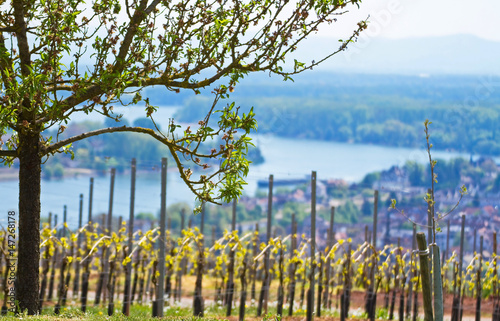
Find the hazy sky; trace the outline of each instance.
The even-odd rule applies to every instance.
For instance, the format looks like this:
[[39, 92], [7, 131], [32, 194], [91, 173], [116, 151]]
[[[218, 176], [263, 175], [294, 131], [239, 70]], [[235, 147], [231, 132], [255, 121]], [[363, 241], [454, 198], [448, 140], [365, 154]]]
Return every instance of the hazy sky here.
[[372, 36], [378, 36], [392, 38], [439, 36], [454, 34], [470, 34], [489, 40], [500, 41], [500, 0], [478, 0], [474, 1], [462, 0], [364, 0], [361, 4], [359, 9], [352, 7], [349, 13], [339, 19], [338, 23], [321, 30], [318, 35], [339, 37], [344, 36], [355, 26], [357, 21], [370, 15], [371, 27], [367, 32]]

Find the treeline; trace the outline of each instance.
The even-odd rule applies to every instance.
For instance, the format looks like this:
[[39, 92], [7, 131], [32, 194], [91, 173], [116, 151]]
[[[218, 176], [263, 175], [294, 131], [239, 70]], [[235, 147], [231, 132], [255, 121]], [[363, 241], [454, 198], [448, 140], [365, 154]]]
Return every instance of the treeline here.
[[[437, 175], [437, 182], [435, 185], [436, 190], [456, 190], [461, 184], [474, 185], [478, 187], [480, 191], [485, 193], [489, 192], [498, 193], [500, 190], [500, 177], [498, 174], [499, 170], [494, 160], [490, 158], [481, 158], [472, 162], [463, 158], [455, 158], [447, 161], [438, 159], [434, 170]], [[407, 175], [408, 181], [411, 186], [424, 187], [428, 186], [430, 174], [430, 165], [425, 166], [414, 162], [407, 162], [403, 167], [403, 172]]]
[[[435, 148], [485, 155], [500, 155], [500, 145], [497, 141], [497, 134], [500, 129], [500, 92], [495, 92], [491, 86], [499, 79], [479, 79], [475, 77], [454, 76], [425, 78], [405, 76], [366, 76], [348, 77], [343, 83], [341, 76], [335, 75], [330, 78], [322, 75], [316, 79], [306, 79], [288, 87], [270, 80], [257, 84], [243, 84], [230, 99], [236, 101], [241, 107], [243, 112], [254, 106], [259, 126], [258, 133], [269, 133], [283, 137], [312, 139], [354, 143], [362, 143], [404, 147], [423, 147], [425, 143], [423, 125], [424, 119], [430, 119], [433, 123], [432, 135]], [[212, 98], [208, 95], [200, 95], [185, 99], [184, 108], [179, 109], [177, 118], [182, 121], [192, 122], [203, 118], [207, 109], [200, 106], [210, 106]]]

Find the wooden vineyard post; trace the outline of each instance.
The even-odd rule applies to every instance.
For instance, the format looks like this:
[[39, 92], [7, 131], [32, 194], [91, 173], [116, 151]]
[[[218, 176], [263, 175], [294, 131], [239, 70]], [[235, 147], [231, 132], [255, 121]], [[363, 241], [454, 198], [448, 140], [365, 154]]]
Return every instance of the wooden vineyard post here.
[[146, 263], [147, 255], [144, 254], [140, 259], [140, 267], [141, 275], [139, 276], [139, 280], [138, 299], [139, 303], [143, 304], [145, 300], [144, 299], [144, 291], [146, 279], [146, 271], [145, 267]]
[[[334, 277], [335, 273], [332, 268], [331, 265], [331, 259], [329, 258], [330, 262], [329, 267], [330, 274], [328, 278], [328, 289], [331, 282], [333, 288], [325, 293], [327, 297], [327, 308], [331, 310], [332, 304], [332, 299], [334, 292], [334, 284], [335, 286]], [[330, 226], [330, 230], [331, 234], [330, 235], [331, 239], [330, 248], [333, 248], [335, 241], [334, 222], [335, 212], [335, 208], [333, 205], [331, 208]], [[371, 235], [369, 237], [371, 240]]]
[[418, 311], [418, 298], [419, 296], [418, 289], [421, 280], [420, 273], [417, 269], [415, 275], [416, 275], [417, 281], [415, 285], [416, 290], [413, 293], [414, 297], [413, 298], [413, 310], [412, 321], [417, 321]]
[[160, 230], [160, 235], [158, 240], [159, 244], [158, 267], [159, 273], [159, 277], [157, 281], [156, 292], [156, 313], [153, 312], [153, 316], [163, 317], [164, 297], [165, 267], [166, 245], [165, 247], [166, 235], [166, 200], [167, 178], [167, 158], [162, 158], [161, 165], [161, 195], [160, 218], [160, 222], [159, 226]]
[[[101, 296], [105, 282], [105, 276], [104, 278], [105, 272], [104, 274], [105, 268], [106, 256], [107, 248], [104, 246], [102, 246], [101, 255], [100, 266], [101, 264], [101, 271], [99, 274], [98, 282], [97, 283], [97, 287], [95, 295], [94, 306], [96, 306], [100, 304]], [[105, 233], [104, 229], [106, 221], [106, 216], [104, 213], [102, 216], [102, 224], [101, 222], [102, 229]]]
[[[362, 256], [362, 273], [361, 271], [362, 277], [361, 284], [365, 291], [369, 290], [368, 289], [368, 280], [369, 276], [367, 260], [367, 254], [369, 253], [364, 253]], [[365, 225], [364, 234], [364, 243], [368, 245], [371, 241], [371, 234], [369, 233], [369, 229], [368, 225]], [[366, 295], [365, 298], [366, 300]]]
[[[289, 264], [289, 290], [288, 301], [289, 305], [288, 312], [288, 316], [293, 316], [293, 311], [295, 294], [296, 284], [296, 280], [295, 273], [296, 275], [297, 264], [294, 262]], [[297, 226], [295, 213], [292, 213], [291, 232], [291, 241], [290, 260], [295, 256], [295, 251], [297, 248]]]
[[67, 230], [66, 225], [67, 227], [67, 205], [64, 205], [63, 208], [63, 225], [61, 235], [62, 237], [66, 237]]
[[[89, 284], [90, 268], [90, 258], [87, 258], [83, 263], [83, 270], [81, 278], [82, 278], [81, 283], [81, 311], [85, 313], [86, 312], [87, 302], [88, 288]], [[90, 251], [89, 245], [88, 243], [89, 241], [87, 235], [85, 235], [85, 250], [84, 252], [88, 255]], [[89, 230], [92, 231], [92, 226], [88, 226]]]
[[443, 287], [441, 275], [440, 249], [437, 245], [433, 245], [434, 250], [433, 251], [433, 265], [434, 271], [433, 275], [434, 283], [433, 281], [434, 287], [434, 311], [435, 321], [443, 321], [444, 314], [443, 307]]
[[284, 254], [282, 241], [280, 236], [279, 242], [280, 246], [279, 253], [278, 265], [279, 273], [278, 299], [277, 300], [277, 315], [280, 317], [284, 316], [283, 315], [284, 293], [284, 289], [283, 285], [284, 281]]
[[[173, 263], [169, 261], [168, 265], [166, 265], [166, 269], [165, 286], [165, 291], [166, 299], [165, 303], [166, 305], [170, 305], [170, 300], [172, 297], [173, 290], [172, 287]], [[171, 234], [172, 229], [171, 224], [171, 217], [167, 217], [167, 230], [169, 231], [169, 235], [167, 236], [166, 245], [166, 251], [172, 256], [174, 256], [174, 247]]]
[[[108, 250], [104, 244], [102, 247], [102, 270], [99, 277], [95, 300], [93, 304], [97, 306], [100, 302], [102, 294], [104, 303], [107, 292], [106, 289], [107, 279], [109, 271], [109, 260], [108, 262], [109, 255]], [[108, 207], [107, 222], [105, 217], [103, 220], [102, 228], [108, 230], [104, 232], [109, 236], [111, 236], [111, 231], [112, 213], [113, 205], [114, 185], [115, 175], [116, 171], [115, 168], [111, 168], [110, 186], [110, 190]]]
[[[451, 317], [451, 321], [458, 321], [459, 319], [460, 310], [461, 282], [461, 260], [460, 260], [462, 256], [462, 247], [460, 247], [459, 264], [458, 272], [455, 267], [454, 265], [454, 289], [452, 307]], [[462, 224], [464, 227], [464, 216], [462, 216]], [[463, 231], [461, 234], [461, 242], [463, 238]], [[457, 274], [458, 276], [458, 281], [457, 278]], [[458, 287], [458, 292], [457, 290]]]
[[58, 293], [57, 298], [58, 296], [57, 302], [54, 308], [54, 313], [59, 315], [62, 302], [65, 285], [64, 284], [65, 276], [64, 272], [66, 268], [68, 261], [68, 260], [65, 254], [64, 256], [61, 264], [60, 271], [60, 280], [58, 289]]
[[59, 229], [59, 236], [62, 237], [66, 237], [66, 228], [68, 217], [68, 212], [67, 214], [68, 208], [65, 204], [63, 207], [63, 224], [62, 228]]
[[459, 287], [458, 286], [459, 296], [459, 301], [458, 308], [459, 306], [458, 315], [458, 320], [460, 321], [462, 320], [463, 308], [463, 300], [464, 294], [462, 290], [463, 287], [465, 289], [464, 283], [463, 262], [464, 251], [465, 229], [465, 215], [462, 215], [461, 225], [460, 248], [459, 269], [458, 274], [459, 272], [459, 283], [458, 281]]
[[239, 321], [244, 321], [245, 317], [245, 307], [247, 292], [247, 285], [246, 274], [248, 266], [248, 251], [244, 256], [243, 260], [242, 265], [240, 268], [240, 274], [239, 272], [241, 287], [240, 303], [239, 310]]
[[370, 279], [370, 284], [368, 288], [368, 292], [366, 298], [365, 310], [369, 319], [373, 321], [375, 320], [376, 304], [377, 294], [376, 296], [375, 278], [376, 264], [377, 260], [376, 257], [377, 255], [376, 250], [377, 240], [378, 208], [378, 190], [374, 190], [374, 205], [373, 220], [373, 224], [372, 239], [373, 237], [372, 248], [373, 248], [371, 260]]
[[[174, 296], [174, 302], [180, 302], [181, 300], [182, 284], [182, 275], [184, 267], [184, 259], [182, 256], [181, 260], [180, 265], [177, 271], [176, 276], [176, 282]], [[185, 228], [185, 211], [183, 207], [181, 210], [181, 220], [180, 233], [180, 237], [182, 237], [182, 232]]]
[[[404, 321], [405, 307], [405, 287], [407, 278], [405, 274], [404, 273], [404, 267], [402, 267], [402, 272], [403, 270], [400, 286], [401, 286], [399, 298], [399, 304], [400, 302], [399, 311], [399, 321]], [[404, 259], [402, 253], [402, 248], [400, 244], [400, 238], [398, 238], [398, 252], [402, 262], [403, 262]]]
[[[449, 248], [450, 230], [450, 219], [448, 219], [447, 222], [447, 227], [446, 244], [446, 248], [443, 255], [444, 255], [442, 262], [444, 264], [448, 264], [446, 263], [449, 257]], [[448, 278], [447, 271], [449, 270], [445, 270], [443, 274], [443, 285], [445, 280]], [[443, 296], [443, 303], [444, 305], [444, 300], [445, 296]]]
[[387, 271], [385, 273], [386, 280], [384, 298], [384, 310], [385, 308], [388, 312], [389, 311], [390, 295], [390, 287], [392, 276], [392, 275], [389, 270], [389, 267], [387, 267]]
[[396, 293], [398, 292], [399, 284], [399, 260], [400, 254], [399, 250], [400, 246], [400, 238], [398, 238], [398, 246], [397, 244], [398, 249], [395, 253], [396, 258], [393, 271], [394, 271], [394, 285], [392, 293], [392, 297], [390, 305], [389, 319], [393, 321], [394, 315], [394, 311], [396, 299]]
[[109, 300], [108, 301], [108, 316], [112, 316], [114, 312], [114, 294], [116, 282], [117, 269], [115, 261], [111, 261], [109, 262], [110, 266], [107, 285], [108, 295]]
[[[67, 290], [69, 287], [71, 275], [70, 271], [72, 263], [68, 259], [67, 268], [68, 272], [65, 274], [65, 278], [63, 282], [63, 288], [62, 295], [61, 306], [65, 306], [66, 305], [67, 295]], [[63, 228], [63, 237], [66, 237], [67, 229], [67, 205], [64, 205], [63, 212], [64, 223]], [[71, 251], [70, 255], [73, 256], [74, 246], [74, 242], [70, 241], [67, 243], [72, 243], [70, 252]]]
[[442, 274], [440, 249], [436, 243], [435, 235], [436, 227], [436, 222], [438, 218], [435, 214], [434, 203], [434, 193], [432, 188], [429, 192], [433, 201], [429, 203], [429, 211], [432, 216], [432, 237], [434, 238], [428, 242], [434, 244], [430, 247], [429, 245], [430, 253], [432, 256], [432, 271], [434, 287], [433, 289], [434, 299], [434, 315], [436, 321], [442, 321], [444, 316], [443, 305], [444, 303]]
[[[273, 198], [273, 189], [274, 179], [273, 175], [270, 175], [269, 180], [268, 205], [267, 215], [266, 238], [266, 244], [269, 244], [271, 237], [272, 220]], [[270, 250], [267, 250], [265, 256], [265, 274], [264, 280], [265, 284], [264, 301], [264, 309], [266, 315], [268, 312], [268, 308], [270, 288], [270, 283], [271, 279], [270, 272]]]
[[323, 276], [324, 264], [324, 260], [322, 256], [322, 252], [320, 250], [319, 252], [318, 277], [318, 292], [317, 302], [316, 313], [318, 317], [321, 317], [321, 304], [323, 285]]
[[482, 291], [481, 276], [482, 270], [483, 248], [483, 237], [481, 234], [480, 238], [479, 255], [479, 264], [477, 272], [477, 283], [476, 288], [477, 286], [476, 301], [476, 308], [475, 321], [481, 321], [481, 301]]
[[299, 295], [299, 306], [302, 308], [304, 304], [305, 292], [306, 284], [307, 280], [307, 276], [306, 269], [307, 264], [306, 260], [304, 260], [303, 264], [304, 266], [303, 271], [304, 272], [299, 275], [301, 284], [301, 287]]
[[[83, 217], [82, 219], [83, 211], [83, 194], [79, 194], [79, 209], [78, 234], [76, 248], [76, 253], [75, 257], [80, 257], [80, 252], [81, 242], [82, 236], [80, 231], [83, 225]], [[76, 264], [74, 281], [73, 284], [73, 298], [74, 298], [78, 297], [79, 288], [80, 272], [80, 262], [77, 260]]]
[[417, 234], [417, 243], [419, 252], [420, 266], [420, 271], [422, 287], [424, 308], [424, 321], [433, 321], [433, 317], [431, 287], [430, 279], [429, 260], [429, 254], [426, 240], [425, 235], [422, 231]]
[[106, 227], [108, 231], [108, 235], [111, 235], [112, 231], [113, 206], [114, 190], [114, 189], [116, 170], [115, 168], [111, 168], [110, 188], [109, 201], [108, 214], [107, 219], [107, 223]]
[[351, 292], [352, 286], [352, 276], [351, 278], [352, 271], [352, 267], [351, 263], [352, 259], [351, 252], [352, 254], [352, 243], [348, 243], [347, 264], [347, 280], [344, 291], [345, 293], [345, 317], [347, 318], [349, 313], [350, 307]]
[[58, 228], [59, 230], [58, 223], [58, 215], [56, 214], [54, 214], [54, 226], [56, 237], [59, 237], [59, 232]]
[[[136, 172], [136, 160], [134, 157], [131, 161], [131, 181], [130, 200], [130, 204], [128, 226], [128, 240], [126, 249], [125, 253], [128, 257], [132, 250], [133, 234], [134, 221], [135, 209], [135, 194]], [[131, 258], [127, 262], [125, 266], [125, 277], [124, 300], [122, 309], [122, 313], [126, 316], [129, 316], [130, 312], [131, 296], [131, 283], [132, 263]]]
[[[257, 316], [261, 316], [263, 307], [265, 312], [267, 315], [267, 304], [269, 289], [270, 280], [269, 272], [270, 266], [269, 251], [266, 251], [264, 255], [264, 277], [262, 281], [262, 286], [260, 294], [259, 299], [257, 310]], [[273, 175], [269, 175], [269, 180], [268, 204], [267, 217], [266, 240], [266, 244], [270, 244], [269, 243], [271, 237], [272, 215], [272, 210], [273, 188]]]
[[[414, 253], [413, 258], [415, 259], [413, 263], [413, 267], [414, 277], [416, 277], [415, 290], [413, 294], [414, 295], [413, 300], [413, 310], [412, 321], [416, 321], [417, 320], [418, 312], [418, 303], [419, 293], [418, 289], [420, 284], [421, 279], [420, 274], [417, 268], [417, 266], [416, 257]], [[416, 224], [413, 224], [413, 234], [414, 242], [416, 243]], [[412, 251], [416, 251], [417, 245], [416, 247], [416, 244]]]
[[[110, 188], [109, 201], [106, 229], [107, 229], [107, 235], [110, 236], [112, 235], [113, 201], [114, 195], [114, 189], [116, 170], [115, 168], [111, 168]], [[107, 248], [103, 257], [104, 261], [103, 281], [103, 285], [106, 285], [108, 283], [109, 269], [109, 256], [110, 250], [109, 252]], [[106, 303], [107, 291], [107, 286], [103, 286], [103, 299]], [[105, 246], [102, 247], [105, 249]]]
[[[49, 250], [46, 246], [45, 251], [42, 257], [42, 279], [39, 296], [39, 313], [41, 316], [42, 311], [45, 293], [47, 285], [47, 276], [49, 269], [49, 259], [48, 261]], [[2, 287], [4, 291], [4, 304], [1, 311], [2, 315], [6, 315], [8, 310], [7, 309], [7, 300], [9, 289], [7, 285], [7, 282], [9, 270], [10, 269], [6, 268], [4, 278], [2, 283]], [[7, 238], [4, 238], [3, 244], [3, 248], [7, 248]], [[5, 256], [6, 262], [6, 267], [10, 266], [9, 265], [9, 256]], [[49, 229], [50, 227], [50, 220], [49, 222]]]
[[[58, 248], [59, 247], [55, 246], [54, 255], [53, 253], [52, 260], [52, 266], [50, 274], [49, 284], [47, 300], [49, 301], [52, 300], [53, 296], [54, 284], [55, 278], [55, 274], [57, 263], [58, 252]], [[54, 229], [56, 229], [56, 237], [57, 235], [57, 228], [58, 216], [56, 213], [54, 216]]]
[[306, 317], [307, 321], [313, 320], [314, 306], [314, 297], [315, 281], [314, 277], [315, 271], [315, 256], [316, 222], [316, 171], [313, 171], [311, 177], [311, 234], [311, 243], [310, 250], [311, 248], [310, 259], [311, 263], [309, 279], [309, 289], [307, 293], [307, 304]]
[[473, 234], [473, 254], [476, 255], [476, 250], [477, 234], [477, 229], [474, 229]]
[[[81, 278], [82, 278], [81, 282], [82, 286], [81, 295], [81, 311], [85, 313], [86, 311], [87, 303], [88, 297], [87, 299], [89, 281], [90, 273], [90, 259], [87, 259], [83, 266], [83, 272]], [[93, 192], [94, 179], [92, 176], [89, 181], [89, 194], [88, 217], [88, 228], [91, 233], [93, 229], [91, 223], [92, 222]], [[89, 250], [88, 247], [87, 241], [88, 242], [87, 236], [86, 235], [85, 242], [85, 252], [87, 255]]]
[[[181, 302], [182, 292], [182, 278], [184, 273], [185, 259], [183, 255], [180, 262], [180, 266], [178, 270], [177, 277], [177, 282], [176, 284], [177, 288], [176, 292], [177, 296], [177, 302]], [[181, 210], [181, 225], [180, 236], [182, 239], [183, 232], [186, 228], [186, 215], [185, 210], [183, 207]]]
[[408, 288], [408, 294], [406, 304], [406, 319], [410, 319], [411, 317], [412, 296], [413, 288], [413, 279], [415, 275], [414, 264], [414, 252], [416, 248], [416, 225], [417, 224], [413, 223], [412, 245], [412, 251], [410, 257], [410, 262], [409, 275], [408, 279], [410, 280]]
[[493, 254], [492, 252], [493, 260], [493, 283], [492, 287], [493, 307], [493, 312], [492, 321], [500, 321], [500, 306], [499, 301], [498, 290], [497, 286], [498, 286], [497, 278], [498, 274], [497, 267], [497, 236], [496, 232], [493, 232]]
[[[256, 261], [251, 264], [251, 277], [250, 275], [252, 285], [251, 286], [251, 300], [255, 301], [256, 293], [256, 286], [257, 270], [257, 266], [258, 262]], [[252, 238], [252, 258], [256, 258], [257, 254], [259, 239], [259, 224], [257, 223], [256, 222], [254, 230], [254, 234]]]
[[458, 273], [457, 271], [458, 277], [457, 285], [458, 291], [456, 292], [454, 291], [452, 307], [451, 314], [451, 321], [455, 321], [462, 320], [462, 314], [463, 308], [461, 303], [462, 293], [462, 275], [464, 248], [465, 219], [465, 215], [462, 215], [462, 224], [460, 232], [460, 247], [459, 262]]
[[[42, 280], [40, 288], [39, 299], [39, 314], [42, 315], [43, 302], [44, 302], [48, 279], [48, 275], [50, 264], [49, 255], [49, 248], [47, 245], [45, 248], [44, 254], [41, 255], [42, 271]], [[6, 315], [8, 311], [7, 308], [7, 301], [9, 290], [8, 284], [7, 284], [9, 269], [8, 270], [9, 262], [9, 256], [5, 255], [6, 264], [5, 273], [2, 283], [2, 289], [4, 293], [4, 303], [2, 307], [1, 314]], [[49, 211], [48, 228], [51, 229], [52, 227], [52, 213]], [[7, 242], [7, 237], [3, 237], [3, 248], [5, 249], [8, 247]]]
[[134, 264], [133, 265], [134, 277], [133, 277], [131, 293], [130, 298], [130, 304], [131, 306], [134, 302], [135, 295], [137, 292], [137, 288], [139, 277], [139, 272], [141, 261], [141, 249], [139, 248], [136, 254], [136, 259]]
[[[325, 274], [325, 278], [326, 280], [325, 285], [325, 289], [323, 295], [323, 307], [326, 308], [330, 306], [329, 302], [330, 298], [329, 293], [330, 278], [331, 270], [331, 259], [329, 255], [326, 259]], [[334, 228], [333, 230], [334, 225], [335, 207], [332, 205], [330, 213], [330, 223], [328, 233], [327, 254], [332, 249], [334, 242]]]
[[89, 191], [89, 198], [88, 217], [88, 222], [91, 223], [92, 221], [92, 216], [93, 200], [93, 196], [94, 178], [92, 177], [90, 178]]
[[[226, 316], [230, 316], [232, 311], [232, 305], [234, 289], [234, 275], [235, 253], [233, 248], [233, 244], [229, 243], [230, 244], [229, 249], [229, 259], [228, 274], [228, 278], [226, 288], [226, 305], [227, 309], [226, 312]], [[233, 199], [232, 208], [232, 212], [231, 231], [233, 234], [236, 229], [236, 221], [237, 201]]]
[[343, 276], [343, 282], [344, 284], [340, 300], [341, 307], [340, 308], [340, 320], [343, 321], [347, 320], [350, 304], [350, 298], [351, 276], [350, 278], [351, 270], [351, 243], [349, 243], [346, 255], [346, 258], [343, 264], [342, 272]]

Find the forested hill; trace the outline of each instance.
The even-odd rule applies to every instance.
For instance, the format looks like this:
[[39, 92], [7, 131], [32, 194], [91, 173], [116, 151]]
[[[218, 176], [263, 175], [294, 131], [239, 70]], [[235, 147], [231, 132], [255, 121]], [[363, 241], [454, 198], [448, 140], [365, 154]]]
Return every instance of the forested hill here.
[[[424, 147], [423, 123], [426, 118], [432, 120], [431, 133], [436, 148], [488, 155], [500, 155], [500, 144], [497, 140], [497, 133], [500, 129], [500, 78], [487, 76], [440, 76], [360, 75], [318, 72], [311, 73], [295, 78], [295, 82], [284, 82], [278, 78], [270, 78], [266, 76], [254, 77], [237, 86], [230, 98], [247, 111], [251, 105], [255, 107], [259, 126], [258, 133], [271, 133], [278, 136], [358, 143], [367, 143], [393, 146]], [[188, 122], [195, 122], [203, 118], [212, 99], [209, 93], [196, 96], [185, 97], [183, 104], [177, 115], [177, 120]]]

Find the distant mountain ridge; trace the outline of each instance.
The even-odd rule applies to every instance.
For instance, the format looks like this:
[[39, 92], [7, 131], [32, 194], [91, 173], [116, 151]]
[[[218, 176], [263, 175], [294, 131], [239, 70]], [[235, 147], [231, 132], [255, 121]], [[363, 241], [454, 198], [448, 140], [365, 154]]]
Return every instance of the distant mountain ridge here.
[[[347, 72], [388, 74], [411, 74], [415, 75], [424, 74], [466, 74], [475, 75], [479, 74], [500, 75], [500, 43], [483, 39], [470, 35], [452, 35], [450, 36], [396, 39], [360, 37], [358, 43], [351, 44], [345, 52], [341, 52], [325, 62], [317, 68], [323, 70], [331, 70]], [[332, 38], [310, 38], [307, 46], [303, 46], [297, 50], [297, 56], [306, 61], [319, 57], [317, 53], [331, 51], [338, 47], [338, 42]]]

